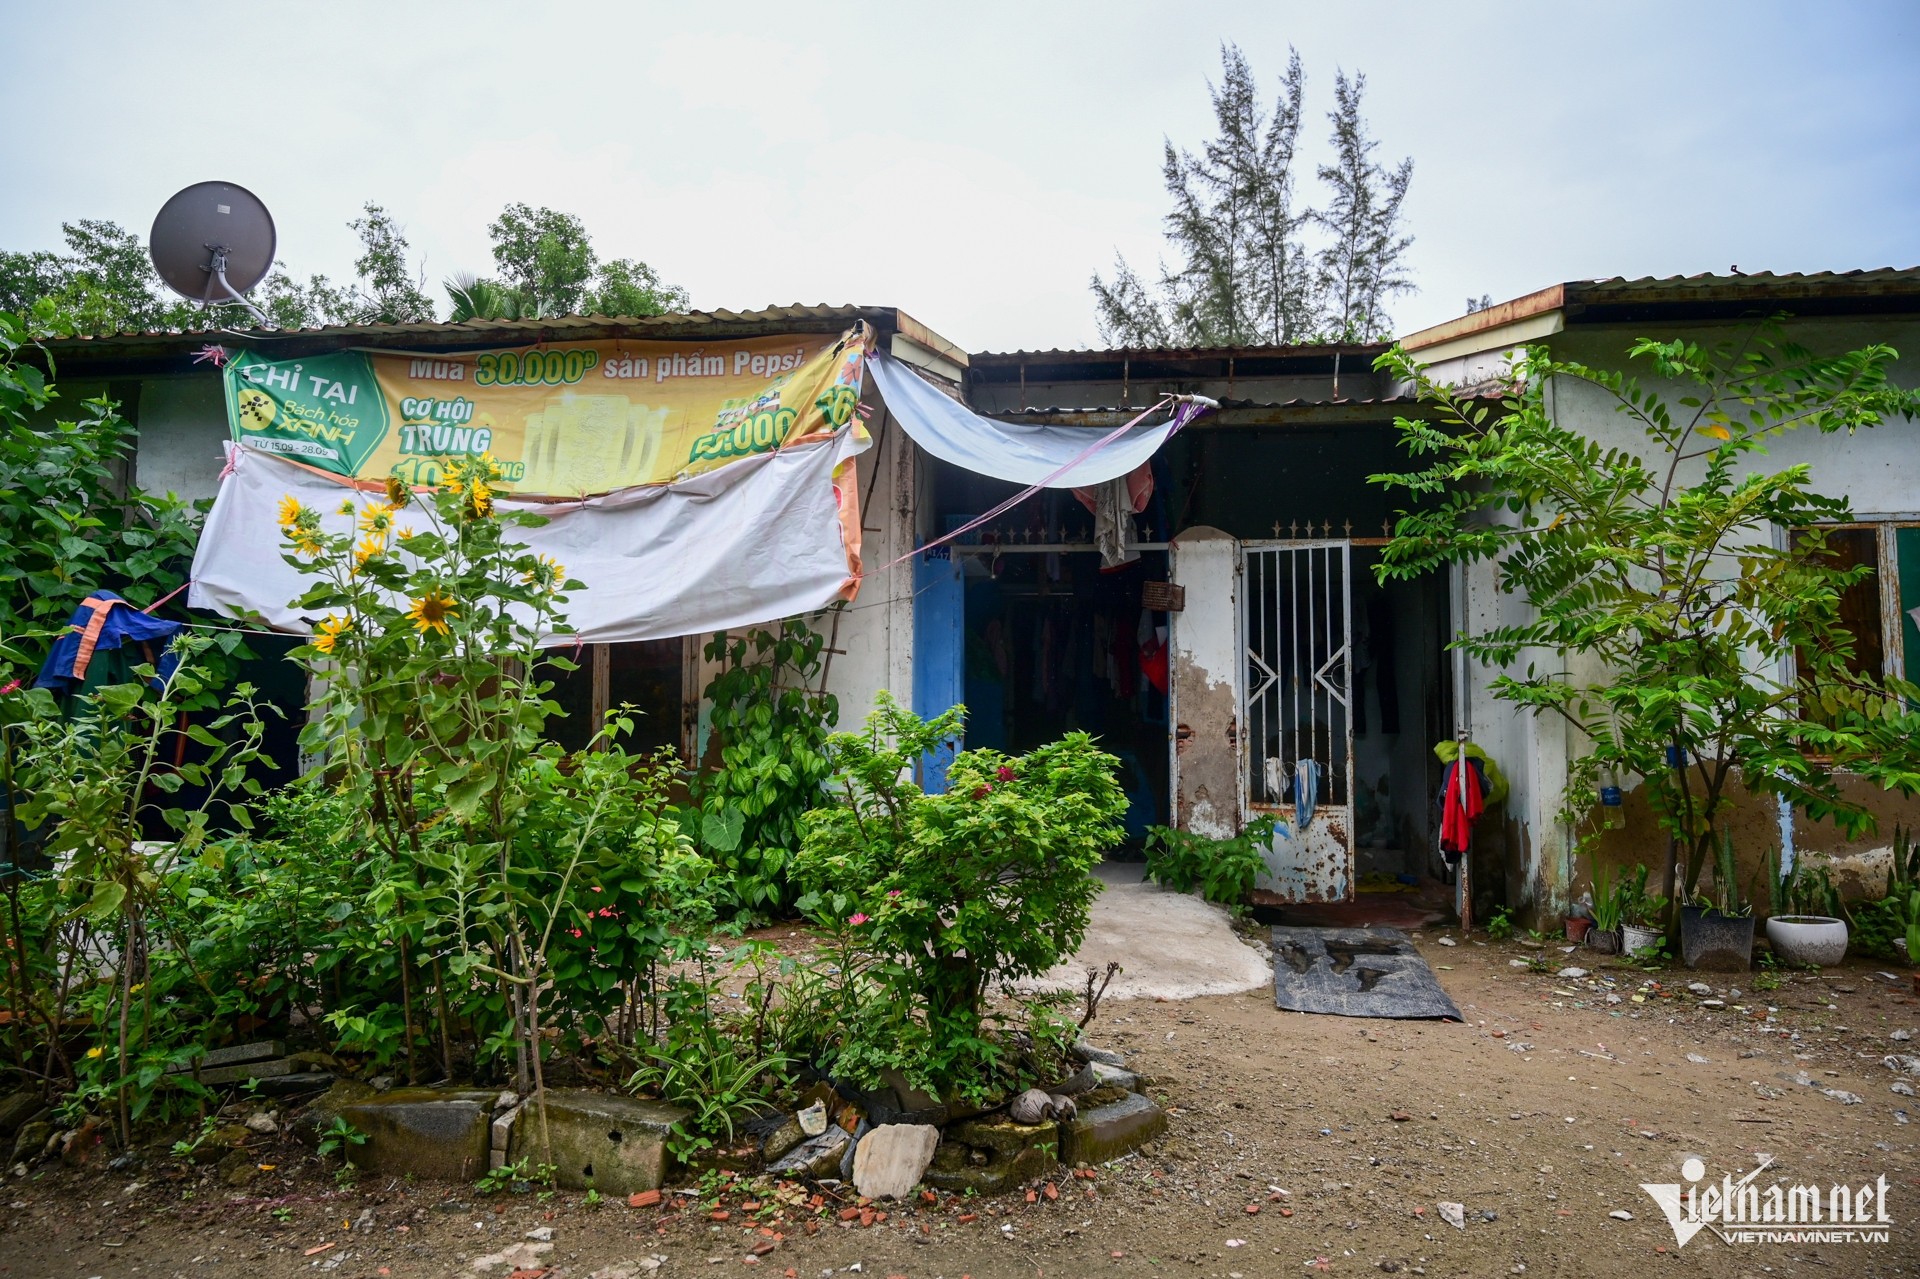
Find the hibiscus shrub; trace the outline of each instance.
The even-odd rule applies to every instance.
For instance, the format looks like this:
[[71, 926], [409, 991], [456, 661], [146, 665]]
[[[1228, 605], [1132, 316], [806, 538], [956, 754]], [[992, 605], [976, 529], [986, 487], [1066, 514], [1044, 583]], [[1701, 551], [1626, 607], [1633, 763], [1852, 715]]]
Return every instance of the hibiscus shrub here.
[[928, 794], [910, 780], [917, 762], [962, 736], [964, 707], [924, 721], [883, 693], [863, 732], [837, 734], [828, 741], [841, 803], [808, 812], [795, 873], [806, 891], [800, 905], [836, 933], [848, 973], [857, 974], [828, 1069], [861, 1082], [875, 1082], [891, 1069], [931, 1091], [992, 1092], [1059, 1066], [1058, 1047], [1071, 1028], [1049, 1013], [1046, 1000], [1019, 1004], [1019, 1019], [988, 1008], [992, 991], [1051, 969], [1077, 950], [1099, 885], [1089, 872], [1120, 838], [1127, 801], [1116, 777], [1117, 761], [1075, 732], [1018, 758], [987, 749], [960, 751], [949, 767], [945, 793]]

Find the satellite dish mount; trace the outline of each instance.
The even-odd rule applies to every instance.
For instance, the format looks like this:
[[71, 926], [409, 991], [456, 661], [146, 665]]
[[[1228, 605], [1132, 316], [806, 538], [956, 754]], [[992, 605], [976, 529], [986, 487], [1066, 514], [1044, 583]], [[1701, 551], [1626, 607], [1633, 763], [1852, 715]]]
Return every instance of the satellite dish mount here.
[[227, 277], [227, 264], [231, 251], [228, 246], [211, 244], [206, 246], [211, 255], [210, 263], [200, 269], [208, 273], [208, 281], [201, 300], [211, 303], [215, 299], [216, 289], [245, 308], [265, 326], [269, 323], [268, 317], [242, 294], [233, 288]]
[[271, 270], [278, 244], [274, 223], [263, 202], [245, 188], [222, 182], [203, 182], [187, 187], [170, 198], [157, 215], [149, 239], [150, 254], [160, 278], [179, 295], [205, 304], [237, 302], [264, 326], [271, 327], [268, 316], [245, 297]]

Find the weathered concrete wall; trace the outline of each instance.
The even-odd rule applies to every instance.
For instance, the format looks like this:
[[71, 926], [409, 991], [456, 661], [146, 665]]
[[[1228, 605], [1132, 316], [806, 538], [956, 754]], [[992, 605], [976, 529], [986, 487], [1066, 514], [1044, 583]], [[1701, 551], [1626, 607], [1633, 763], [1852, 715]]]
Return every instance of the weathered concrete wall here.
[[220, 376], [210, 369], [206, 373], [146, 379], [140, 386], [138, 409], [139, 435], [134, 474], [137, 484], [151, 492], [172, 492], [189, 501], [215, 496], [224, 459], [222, 444], [230, 437]]
[[[1830, 822], [1814, 822], [1802, 811], [1794, 812], [1791, 835], [1795, 856], [1828, 863], [1848, 898], [1877, 895], [1884, 890], [1885, 870], [1896, 826], [1912, 832], [1920, 829], [1920, 797], [1887, 791], [1866, 779], [1851, 775], [1840, 778], [1841, 793], [1875, 817], [1872, 831], [1852, 839]], [[1649, 887], [1659, 892], [1667, 841], [1640, 785], [1625, 789], [1619, 828], [1603, 828], [1601, 809], [1596, 805], [1589, 818], [1600, 834], [1589, 855], [1580, 858], [1570, 881], [1572, 898], [1590, 890], [1596, 865], [1617, 874], [1642, 863], [1649, 867]], [[1778, 804], [1772, 797], [1749, 792], [1736, 777], [1729, 787], [1734, 807], [1725, 824], [1733, 837], [1740, 889], [1762, 917], [1769, 913], [1768, 888], [1763, 870], [1770, 851], [1783, 847]], [[1709, 858], [1698, 885], [1711, 892], [1713, 869]], [[1678, 879], [1684, 885], [1684, 853], [1681, 849]]]
[[[1848, 498], [1857, 516], [1920, 512], [1920, 469], [1913, 464], [1920, 451], [1920, 421], [1904, 419], [1849, 436], [1829, 436], [1810, 431], [1792, 431], [1771, 441], [1766, 453], [1751, 456], [1744, 471], [1777, 471], [1798, 463], [1808, 464], [1815, 491]], [[1577, 327], [1550, 339], [1556, 357], [1642, 374], [1641, 361], [1630, 367], [1625, 353], [1635, 339], [1683, 337], [1706, 344], [1735, 340], [1752, 330], [1748, 323], [1723, 323], [1659, 326], [1643, 324]], [[1837, 354], [1877, 343], [1889, 344], [1902, 354], [1891, 375], [1899, 385], [1920, 386], [1920, 319], [1889, 318], [1870, 320], [1800, 320], [1787, 323], [1786, 338], [1822, 354]], [[1611, 398], [1597, 388], [1576, 382], [1555, 387], [1557, 409], [1586, 433], [1608, 445], [1646, 451], [1646, 441], [1630, 418], [1615, 411]], [[1643, 378], [1643, 385], [1672, 397], [1688, 393], [1677, 386]], [[1698, 476], [1701, 462], [1682, 469], [1685, 475]]]

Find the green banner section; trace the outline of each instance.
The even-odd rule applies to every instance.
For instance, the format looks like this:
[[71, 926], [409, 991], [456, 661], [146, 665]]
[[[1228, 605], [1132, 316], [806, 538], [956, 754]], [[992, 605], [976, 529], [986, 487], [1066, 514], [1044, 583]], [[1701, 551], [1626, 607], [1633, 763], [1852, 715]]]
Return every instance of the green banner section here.
[[246, 351], [228, 363], [224, 371], [230, 425], [234, 439], [247, 446], [285, 456], [338, 474], [354, 475], [386, 439], [390, 426], [389, 410], [376, 379], [370, 358], [362, 352], [338, 352], [295, 361], [270, 361]]

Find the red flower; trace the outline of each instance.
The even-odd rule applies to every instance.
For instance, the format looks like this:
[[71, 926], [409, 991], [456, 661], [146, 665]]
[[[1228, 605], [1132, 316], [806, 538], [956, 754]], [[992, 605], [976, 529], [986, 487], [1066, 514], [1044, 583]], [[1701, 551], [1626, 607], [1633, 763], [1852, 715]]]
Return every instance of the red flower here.
[[902, 890], [894, 889], [887, 892], [887, 897], [898, 899], [902, 894]]
[[870, 916], [860, 912], [856, 912], [850, 916], [848, 921], [851, 925], [858, 926], [870, 921]]
[[583, 936], [583, 929], [577, 928], [570, 928], [568, 931], [571, 935], [577, 939]]
[[1003, 765], [998, 768], [997, 773], [998, 780], [1003, 783], [1011, 782], [1016, 780], [1017, 775], [1013, 769], [1009, 766]]
[[988, 785], [981, 785], [972, 792], [971, 798], [975, 800], [979, 800], [983, 799], [989, 795], [992, 788]]

